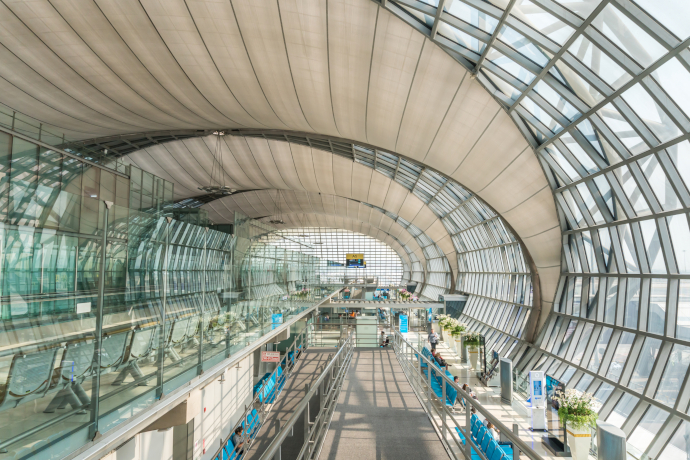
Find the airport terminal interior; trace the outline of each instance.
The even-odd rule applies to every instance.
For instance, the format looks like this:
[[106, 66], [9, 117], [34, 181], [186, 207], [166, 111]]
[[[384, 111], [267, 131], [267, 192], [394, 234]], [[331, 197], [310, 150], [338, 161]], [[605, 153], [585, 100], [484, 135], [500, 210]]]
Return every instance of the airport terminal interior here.
[[0, 460], [332, 460], [441, 459], [464, 460], [690, 460], [690, 70], [690, 2], [686, 0], [0, 0]]

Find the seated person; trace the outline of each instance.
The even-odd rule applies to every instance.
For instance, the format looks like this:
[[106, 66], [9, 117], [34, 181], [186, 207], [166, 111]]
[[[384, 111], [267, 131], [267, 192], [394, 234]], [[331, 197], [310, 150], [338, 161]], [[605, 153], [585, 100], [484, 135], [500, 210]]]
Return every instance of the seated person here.
[[242, 426], [238, 426], [235, 430], [233, 435], [231, 436], [231, 440], [234, 446], [235, 446], [234, 450], [239, 454], [237, 455], [242, 455], [244, 451], [242, 448], [244, 441], [242, 441]]
[[385, 334], [383, 330], [381, 333], [381, 347], [386, 347], [390, 344], [389, 339], [389, 337], [385, 336]]
[[499, 442], [499, 432], [491, 422], [487, 422], [486, 427], [487, 427], [487, 431], [491, 434], [495, 441]]
[[443, 368], [443, 367], [447, 368], [448, 366], [447, 362], [443, 359], [439, 353], [438, 352], [435, 356], [436, 360], [441, 367]]

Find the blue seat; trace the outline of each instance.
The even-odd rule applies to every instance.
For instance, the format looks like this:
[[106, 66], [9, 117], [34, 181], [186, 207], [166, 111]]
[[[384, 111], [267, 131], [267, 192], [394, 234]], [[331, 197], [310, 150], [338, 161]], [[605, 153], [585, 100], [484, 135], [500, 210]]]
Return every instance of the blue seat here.
[[488, 440], [488, 441], [486, 449], [484, 449], [485, 455], [486, 453], [487, 458], [490, 458], [493, 454], [497, 447], [497, 445], [494, 439], [493, 439]]
[[487, 433], [486, 427], [482, 425], [481, 425], [479, 429], [478, 433], [475, 439], [477, 445], [480, 445], [482, 442], [484, 438]]
[[483, 452], [487, 453], [488, 446], [491, 441], [493, 441], [493, 436], [486, 430], [485, 434], [483, 438], [480, 446]]
[[[471, 448], [471, 460], [482, 460], [481, 458], [474, 448]], [[465, 445], [466, 441], [466, 439], [464, 435], [461, 430], [457, 427], [455, 427], [456, 431], [458, 434], [463, 445]], [[488, 459], [491, 460], [493, 459]]]
[[471, 431], [471, 435], [473, 439], [476, 439], [479, 432], [480, 426], [480, 425], [475, 423], [475, 424], [472, 425]]
[[498, 447], [503, 454], [506, 460], [511, 460], [514, 458], [513, 455], [513, 448], [511, 443], [500, 443], [499, 442]]

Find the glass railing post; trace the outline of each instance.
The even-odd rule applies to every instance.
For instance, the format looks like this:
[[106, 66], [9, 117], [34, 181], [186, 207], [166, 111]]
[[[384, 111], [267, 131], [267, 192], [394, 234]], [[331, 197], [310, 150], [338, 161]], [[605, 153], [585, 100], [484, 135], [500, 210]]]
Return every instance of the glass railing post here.
[[198, 364], [197, 373], [200, 376], [203, 372], [203, 357], [204, 335], [204, 324], [206, 307], [207, 273], [207, 246], [208, 226], [204, 230], [204, 242], [202, 264], [202, 279], [201, 283], [202, 293], [202, 302], [199, 332]]
[[471, 411], [472, 405], [469, 398], [465, 398], [466, 405], [465, 424], [465, 450], [464, 454], [466, 459], [472, 459], [471, 436]]
[[447, 393], [446, 386], [446, 382], [445, 378], [442, 378], [442, 397], [443, 399], [441, 404], [442, 416], [442, 439], [445, 443], [447, 434], [446, 405], [446, 398], [447, 400], [446, 391]]
[[90, 407], [90, 431], [89, 436], [92, 440], [99, 434], [98, 429], [99, 403], [100, 381], [102, 358], [102, 352], [104, 305], [105, 270], [109, 211], [113, 203], [109, 201], [103, 201], [105, 208], [103, 220], [99, 274], [95, 334], [95, 350], [92, 367], [93, 371]]
[[166, 314], [167, 309], [168, 261], [169, 233], [169, 229], [172, 218], [166, 217], [165, 237], [163, 259], [161, 270], [162, 278], [161, 310], [160, 312], [161, 320], [159, 338], [159, 345], [157, 357], [158, 364], [157, 375], [157, 381], [156, 396], [159, 400], [163, 395], [165, 350], [167, 334], [167, 329], [166, 325], [167, 321]]

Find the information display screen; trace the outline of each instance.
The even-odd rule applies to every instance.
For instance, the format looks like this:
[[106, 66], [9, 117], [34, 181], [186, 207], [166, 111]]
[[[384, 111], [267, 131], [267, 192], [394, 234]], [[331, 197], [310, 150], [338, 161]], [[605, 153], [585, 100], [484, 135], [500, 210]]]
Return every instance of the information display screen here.
[[364, 260], [364, 254], [347, 253], [346, 256], [346, 268], [366, 268], [366, 263]]

